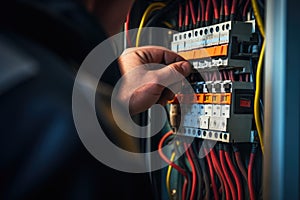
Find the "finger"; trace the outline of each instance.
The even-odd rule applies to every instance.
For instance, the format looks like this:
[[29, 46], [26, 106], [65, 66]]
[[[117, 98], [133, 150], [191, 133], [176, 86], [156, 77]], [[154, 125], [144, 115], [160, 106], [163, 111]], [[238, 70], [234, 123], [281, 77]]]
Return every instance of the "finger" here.
[[142, 86], [133, 92], [129, 102], [129, 110], [131, 115], [133, 115], [144, 111], [151, 107], [154, 103], [158, 102], [158, 101], [161, 96], [162, 91], [163, 93], [164, 87], [164, 86], [154, 83], [149, 83]]
[[173, 99], [175, 95], [170, 89], [166, 88], [165, 88], [162, 93], [160, 98], [159, 99], [157, 103], [158, 103], [164, 106], [166, 105], [168, 101]]
[[156, 78], [159, 84], [166, 86], [168, 86], [176, 83], [179, 82], [190, 74], [192, 70], [192, 68], [189, 62], [185, 61], [180, 61], [171, 64], [161, 69], [154, 71]]

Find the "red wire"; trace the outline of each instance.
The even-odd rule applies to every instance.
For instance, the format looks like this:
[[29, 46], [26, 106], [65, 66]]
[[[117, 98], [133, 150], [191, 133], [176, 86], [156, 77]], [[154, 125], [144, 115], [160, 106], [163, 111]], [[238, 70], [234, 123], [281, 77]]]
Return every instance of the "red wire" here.
[[243, 12], [243, 17], [246, 17], [247, 11], [248, 5], [249, 7], [250, 0], [247, 0], [244, 7]]
[[229, 5], [228, 2], [229, 4], [228, 0], [224, 0], [224, 10], [225, 16], [229, 16]]
[[200, 0], [201, 8], [201, 13], [202, 11], [201, 15], [202, 13], [202, 19], [200, 20], [205, 21], [205, 4], [204, 0]]
[[196, 19], [195, 12], [192, 0], [189, 0], [189, 5], [192, 18], [192, 21], [195, 26], [196, 23]]
[[237, 185], [238, 200], [242, 200], [243, 198], [243, 189], [242, 184], [235, 167], [234, 166], [232, 162], [230, 157], [229, 152], [225, 151], [225, 154], [226, 160], [232, 173], [234, 178]]
[[233, 154], [235, 154], [235, 158], [238, 166], [242, 174], [246, 181], [247, 181], [247, 174], [242, 162], [240, 154], [241, 153], [237, 151]]
[[221, 3], [220, 8], [220, 12], [219, 16], [222, 17], [220, 16], [224, 16], [224, 1], [222, 0]]
[[217, 188], [216, 183], [214, 177], [214, 172], [210, 158], [210, 156], [206, 149], [204, 148], [205, 153], [206, 155], [206, 159], [208, 164], [210, 175], [211, 183], [213, 191], [214, 197], [215, 200], [219, 200], [219, 197]]
[[183, 4], [179, 3], [179, 10], [178, 23], [180, 29], [182, 26], [182, 5]]
[[245, 79], [246, 82], [249, 82], [249, 74], [247, 72]]
[[158, 152], [161, 157], [164, 161], [170, 165], [175, 169], [182, 175], [186, 178], [185, 179], [182, 191], [182, 199], [185, 199], [186, 195], [187, 187], [187, 180], [188, 178], [186, 173], [184, 169], [183, 169], [179, 166], [172, 162], [166, 157], [162, 151], [162, 147], [164, 142], [169, 136], [173, 134], [173, 131], [169, 131], [163, 136], [159, 142], [158, 148]]
[[129, 35], [129, 28], [130, 14], [130, 10], [127, 14], [126, 18], [125, 27], [126, 40], [127, 40], [128, 47], [132, 47], [132, 43]]
[[206, 22], [209, 21], [209, 13], [211, 5], [211, 0], [207, 0], [206, 9], [205, 16], [205, 20]]
[[212, 0], [213, 5], [214, 9], [214, 15], [215, 19], [219, 19], [219, 14], [217, 1], [216, 0]]
[[223, 71], [223, 75], [225, 80], [229, 80], [228, 79], [225, 71]]
[[235, 13], [237, 0], [233, 0], [232, 2], [231, 13], [233, 16]]
[[250, 159], [248, 167], [248, 184], [250, 196], [250, 200], [255, 200], [255, 192], [253, 184], [253, 174], [252, 176], [253, 170], [253, 166], [254, 164], [255, 154], [253, 153], [250, 154]]
[[227, 181], [231, 191], [232, 197], [233, 200], [234, 200], [238, 199], [235, 197], [237, 196], [234, 183], [232, 181], [227, 167], [225, 161], [224, 150], [219, 150], [219, 152], [221, 164], [222, 167]]
[[189, 20], [189, 7], [187, 2], [186, 1], [185, 14], [185, 26], [188, 26]]
[[201, 20], [201, 11], [200, 6], [201, 8], [200, 3], [199, 1], [198, 9], [197, 18], [197, 22], [200, 22]]
[[188, 144], [184, 143], [184, 146], [186, 150], [186, 154], [190, 165], [192, 170], [192, 187], [191, 191], [190, 200], [194, 200], [195, 198], [196, 189], [197, 183], [196, 171], [194, 163], [191, 157], [190, 150], [190, 148], [186, 145]]
[[211, 149], [210, 153], [212, 157], [212, 161], [215, 167], [217, 172], [219, 173], [222, 180], [221, 180], [224, 184], [226, 196], [226, 200], [230, 200], [231, 198], [230, 192], [229, 190], [229, 186], [228, 186], [224, 175], [221, 169], [220, 163], [218, 162], [217, 157], [213, 149]]
[[180, 198], [185, 199], [186, 199], [187, 192], [187, 188], [188, 184], [187, 178], [185, 178], [182, 191], [182, 197]]
[[211, 76], [211, 81], [214, 81], [215, 79], [215, 72], [213, 72]]
[[230, 80], [233, 82], [236, 81], [234, 79], [233, 70], [230, 70], [229, 73]]

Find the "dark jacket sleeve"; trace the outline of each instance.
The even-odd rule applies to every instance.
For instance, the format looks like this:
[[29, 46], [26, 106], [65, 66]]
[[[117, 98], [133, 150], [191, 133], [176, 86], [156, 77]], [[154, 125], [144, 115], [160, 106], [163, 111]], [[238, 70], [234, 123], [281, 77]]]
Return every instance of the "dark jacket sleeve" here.
[[[0, 64], [6, 66], [9, 62], [18, 72], [18, 76], [12, 75], [8, 78], [0, 78], [10, 83], [3, 87], [0, 94], [0, 134], [0, 199], [80, 199], [152, 199], [147, 174], [130, 174], [114, 170], [97, 161], [84, 147], [79, 138], [74, 125], [72, 114], [72, 89], [75, 75], [69, 70], [64, 61], [49, 51], [17, 35], [10, 34], [9, 40], [5, 36], [0, 37], [1, 48], [6, 50], [0, 52], [1, 56], [5, 52], [9, 52], [13, 59], [9, 60], [0, 59]], [[33, 71], [27, 70], [22, 70], [25, 65], [31, 66]], [[5, 74], [11, 74], [11, 69], [7, 67]], [[21, 62], [12, 62], [17, 60]]]

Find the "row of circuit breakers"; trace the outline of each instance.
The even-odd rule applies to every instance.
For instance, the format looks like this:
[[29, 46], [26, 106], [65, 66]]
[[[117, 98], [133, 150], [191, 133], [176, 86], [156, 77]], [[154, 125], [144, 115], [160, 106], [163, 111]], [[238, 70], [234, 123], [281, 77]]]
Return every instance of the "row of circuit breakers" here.
[[[207, 80], [203, 79], [189, 82], [194, 90], [191, 93], [187, 92], [178, 93], [173, 100], [169, 102], [170, 113], [170, 124], [177, 134], [188, 136], [214, 140], [224, 142], [253, 142], [255, 133], [253, 123], [253, 113], [254, 87], [252, 82], [229, 80]], [[231, 21], [178, 33], [174, 33], [171, 45], [171, 50], [176, 52], [192, 63], [194, 68], [198, 73], [209, 72], [232, 69], [241, 73], [250, 73], [250, 56], [254, 55], [257, 51], [257, 40], [253, 35], [254, 26], [253, 22], [234, 22]]]

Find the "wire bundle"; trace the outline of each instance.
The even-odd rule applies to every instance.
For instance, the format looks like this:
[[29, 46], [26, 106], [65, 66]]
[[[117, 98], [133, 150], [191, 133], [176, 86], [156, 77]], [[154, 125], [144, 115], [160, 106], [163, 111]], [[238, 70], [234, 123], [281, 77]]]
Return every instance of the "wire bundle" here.
[[[171, 130], [161, 138], [159, 144], [158, 151], [164, 161], [169, 164], [166, 179], [166, 184], [169, 196], [172, 198], [172, 188], [170, 178], [174, 168], [184, 179], [182, 190], [181, 199], [189, 200], [200, 199], [211, 199], [213, 195], [213, 199], [242, 200], [246, 198], [244, 192], [248, 190], [249, 194], [251, 200], [255, 200], [257, 195], [254, 186], [254, 179], [255, 157], [257, 150], [257, 145], [253, 143], [250, 153], [248, 166], [246, 165], [246, 159], [243, 161], [239, 150], [236, 145], [232, 145], [220, 143], [213, 148], [209, 148], [204, 146], [205, 158], [199, 158], [198, 156], [201, 141], [199, 140], [194, 141], [190, 146], [183, 142], [184, 143], [175, 142], [176, 148], [180, 148], [185, 151], [180, 160], [175, 161], [175, 150], [171, 154], [171, 159], [167, 158], [162, 151], [162, 148], [167, 138], [174, 134]], [[243, 184], [242, 177], [245, 179], [245, 184]], [[177, 161], [180, 165], [176, 164]], [[247, 170], [244, 168], [247, 166]]]

